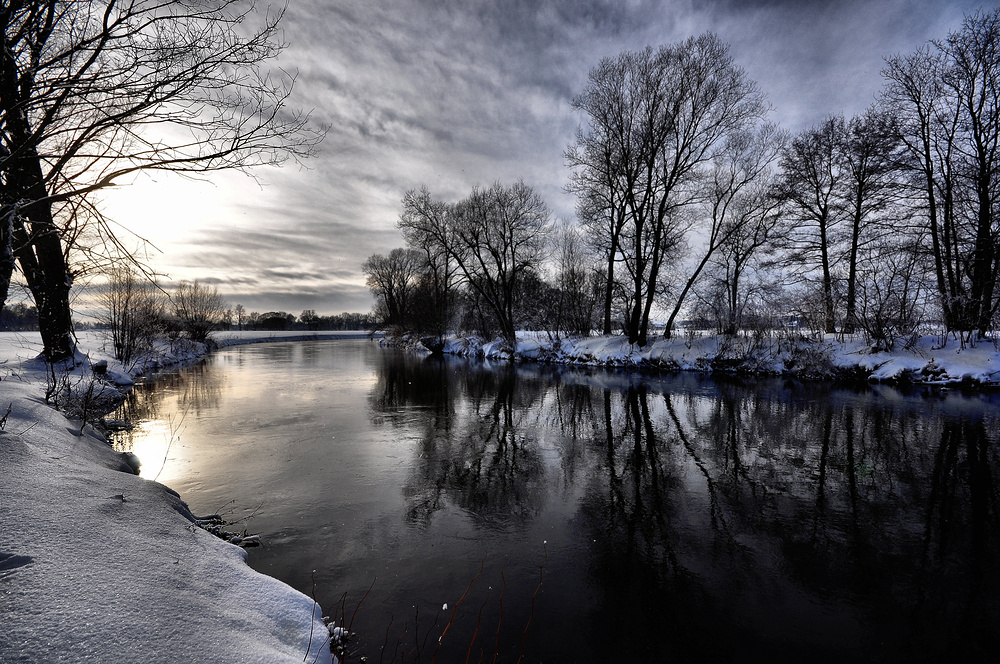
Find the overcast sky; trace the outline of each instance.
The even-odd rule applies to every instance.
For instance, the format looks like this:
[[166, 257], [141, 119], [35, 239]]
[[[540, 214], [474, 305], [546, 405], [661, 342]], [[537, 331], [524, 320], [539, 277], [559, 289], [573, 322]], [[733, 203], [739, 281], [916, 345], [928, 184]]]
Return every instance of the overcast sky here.
[[238, 175], [214, 176], [212, 183], [192, 183], [168, 177], [143, 178], [106, 196], [113, 218], [153, 242], [150, 264], [173, 280], [194, 279], [216, 284], [229, 301], [255, 311], [368, 311], [372, 303], [359, 268], [366, 257], [403, 245], [395, 226], [404, 191], [425, 184], [435, 197], [454, 202], [476, 185], [521, 178], [540, 192], [556, 218], [572, 219], [575, 199], [563, 191], [569, 175], [562, 156], [584, 118], [571, 109], [570, 100], [584, 88], [588, 72], [601, 58], [712, 31], [730, 45], [733, 57], [763, 89], [774, 109], [772, 118], [794, 133], [836, 113], [855, 114], [869, 105], [880, 86], [883, 57], [915, 49], [960, 27], [963, 15], [996, 5], [968, 0], [720, 0], [713, 2], [686, 0], [290, 0], [283, 27], [288, 48], [278, 64], [298, 74], [293, 101], [330, 130], [316, 157], [301, 168], [294, 164], [258, 172], [260, 185]]

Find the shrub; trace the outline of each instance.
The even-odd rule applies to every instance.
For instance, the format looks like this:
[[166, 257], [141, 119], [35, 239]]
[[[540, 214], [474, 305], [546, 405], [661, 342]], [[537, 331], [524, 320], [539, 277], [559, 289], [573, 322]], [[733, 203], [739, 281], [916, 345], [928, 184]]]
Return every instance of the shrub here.
[[118, 265], [110, 271], [106, 287], [99, 297], [99, 301], [102, 306], [99, 319], [106, 326], [114, 351], [114, 355], [126, 369], [131, 369], [140, 358], [151, 350], [155, 339], [164, 332], [164, 297], [156, 283], [145, 279], [132, 267]]
[[179, 283], [172, 299], [174, 313], [180, 330], [186, 334], [188, 338], [194, 341], [205, 341], [210, 331], [216, 327], [225, 314], [226, 310], [225, 302], [215, 286], [209, 287], [201, 284], [196, 280], [192, 282], [183, 281]]

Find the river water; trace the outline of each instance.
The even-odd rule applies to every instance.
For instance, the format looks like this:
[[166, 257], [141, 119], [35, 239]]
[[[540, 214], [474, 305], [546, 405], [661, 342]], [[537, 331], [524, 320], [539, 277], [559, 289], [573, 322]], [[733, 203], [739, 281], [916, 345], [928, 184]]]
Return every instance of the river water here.
[[848, 389], [779, 380], [715, 380], [691, 374], [653, 377], [622, 372], [418, 357], [360, 341], [259, 344], [232, 348], [138, 389], [120, 413], [138, 426], [116, 444], [141, 456], [144, 474], [178, 490], [196, 514], [221, 513], [238, 529], [261, 534], [266, 545], [250, 551], [249, 564], [311, 595], [354, 632], [347, 661], [529, 662], [846, 661], [993, 661], [1000, 638], [999, 397], [942, 391], [905, 394], [893, 388]]

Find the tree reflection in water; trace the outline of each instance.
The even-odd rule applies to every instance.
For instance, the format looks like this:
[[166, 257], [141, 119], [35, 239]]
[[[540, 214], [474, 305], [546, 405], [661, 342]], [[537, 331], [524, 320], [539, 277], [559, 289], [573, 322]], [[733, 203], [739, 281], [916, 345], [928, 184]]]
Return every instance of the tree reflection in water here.
[[387, 367], [380, 375], [371, 400], [376, 417], [389, 411], [418, 408], [427, 412], [419, 418], [422, 426], [419, 454], [412, 464], [412, 479], [403, 489], [408, 504], [407, 519], [413, 525], [427, 524], [435, 512], [447, 503], [456, 506], [484, 525], [502, 527], [506, 522], [529, 520], [541, 507], [544, 470], [534, 439], [535, 427], [526, 425], [541, 389], [537, 382], [520, 380], [514, 367], [505, 364], [495, 369], [467, 362], [457, 378], [442, 359], [430, 357], [416, 365]]
[[[419, 367], [419, 391], [412, 373], [384, 373], [371, 402], [375, 413], [418, 405], [429, 410], [410, 482], [404, 487], [410, 524], [427, 524], [437, 511], [456, 505], [482, 526], [500, 533], [511, 524], [539, 518], [553, 499], [550, 484], [585, 482], [576, 522], [589, 544], [583, 560], [588, 593], [598, 598], [578, 616], [581, 632], [597, 636], [587, 643], [588, 658], [641, 661], [735, 658], [755, 655], [877, 661], [925, 661], [956, 653], [975, 657], [998, 636], [996, 437], [998, 418], [988, 398], [907, 396], [886, 387], [859, 391], [776, 381], [709, 381], [686, 377], [638, 380], [633, 376], [605, 374], [594, 377], [553, 369], [426, 361]], [[557, 435], [560, 445], [539, 445]], [[559, 599], [549, 598], [552, 610], [560, 610]]]
[[[181, 371], [165, 373], [157, 377], [155, 382], [137, 384], [128, 392], [124, 401], [114, 412], [108, 415], [108, 419], [128, 423], [130, 428], [111, 431], [109, 438], [116, 451], [134, 451], [144, 460], [141, 475], [150, 478], [157, 477], [167, 460], [172, 439], [177, 437], [182, 422], [190, 413], [196, 416], [218, 409], [226, 384], [225, 375], [219, 372], [206, 370], [204, 365], [198, 364]], [[171, 412], [165, 412], [162, 405], [169, 396], [171, 405]], [[158, 435], [150, 433], [151, 428], [159, 431]]]

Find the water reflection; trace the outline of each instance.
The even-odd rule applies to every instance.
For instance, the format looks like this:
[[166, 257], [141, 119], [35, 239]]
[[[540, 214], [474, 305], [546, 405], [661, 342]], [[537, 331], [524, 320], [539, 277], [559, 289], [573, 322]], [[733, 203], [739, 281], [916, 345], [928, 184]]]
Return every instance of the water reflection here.
[[112, 431], [109, 436], [115, 451], [133, 451], [142, 461], [140, 475], [145, 478], [162, 480], [169, 483], [169, 475], [162, 475], [170, 455], [181, 436], [187, 416], [199, 417], [217, 410], [227, 385], [225, 374], [208, 370], [201, 363], [179, 372], [165, 373], [154, 382], [137, 384], [128, 394], [121, 406], [107, 418], [117, 423], [128, 423], [129, 427]]
[[[274, 530], [269, 546], [251, 556], [251, 564], [310, 593], [314, 570], [319, 601], [335, 607], [346, 590], [355, 601], [379, 577], [355, 624], [359, 654], [378, 656], [384, 634], [414, 629], [402, 623], [456, 601], [485, 560], [492, 564], [450, 629], [438, 661], [464, 660], [476, 629], [500, 631], [499, 645], [478, 643], [484, 659], [518, 659], [524, 624], [526, 661], [724, 661], [766, 658], [779, 661], [937, 661], [946, 657], [984, 660], [1000, 637], [997, 506], [998, 398], [990, 395], [912, 394], [877, 387], [860, 391], [778, 381], [713, 381], [690, 375], [656, 378], [624, 373], [411, 356], [337, 341], [336, 351], [319, 344], [284, 345], [274, 351], [221, 359], [159, 388], [188, 405], [188, 445], [196, 446], [202, 421], [214, 418], [266, 370], [268, 393], [245, 407], [262, 419], [252, 445], [279, 420], [284, 464], [298, 458], [312, 470], [261, 477], [251, 500], [266, 500]], [[295, 394], [285, 402], [298, 416], [265, 415], [275, 392]], [[246, 451], [226, 461], [215, 447], [212, 465], [241, 467]], [[424, 618], [420, 630], [441, 630], [448, 617]], [[543, 554], [545, 582], [533, 600]], [[507, 587], [502, 606], [496, 601], [501, 582]], [[240, 492], [239, 482], [220, 491]]]
[[480, 363], [450, 362], [429, 356], [416, 364], [388, 362], [380, 373], [370, 401], [376, 424], [384, 421], [381, 415], [416, 410], [423, 411], [417, 420], [394, 418], [395, 426], [417, 425], [420, 437], [410, 477], [402, 489], [407, 502], [406, 521], [413, 525], [428, 525], [435, 513], [447, 504], [455, 505], [480, 525], [501, 530], [511, 523], [528, 520], [543, 507], [545, 467], [540, 458], [536, 438], [537, 429], [528, 422], [541, 388], [536, 384], [518, 385], [517, 372], [510, 364], [491, 368]]
[[[633, 377], [605, 375], [596, 380], [555, 370], [448, 366], [446, 361], [428, 360], [413, 373], [382, 372], [372, 411], [381, 414], [418, 405], [428, 410], [413, 476], [405, 488], [410, 522], [424, 523], [450, 503], [474, 515], [477, 521], [502, 531], [508, 520], [531, 520], [550, 508], [552, 482], [585, 482], [576, 523], [587, 533], [587, 582], [597, 598], [584, 615], [585, 633], [617, 635], [588, 642], [600, 658], [673, 659], [790, 655], [870, 661], [928, 661], [950, 653], [976, 657], [998, 634], [996, 445], [997, 415], [993, 397], [909, 396], [885, 388], [857, 391], [773, 381], [716, 383], [684, 377], [638, 382]], [[555, 435], [572, 444], [552, 447], [556, 458], [545, 458], [538, 439]]]

